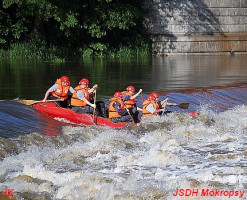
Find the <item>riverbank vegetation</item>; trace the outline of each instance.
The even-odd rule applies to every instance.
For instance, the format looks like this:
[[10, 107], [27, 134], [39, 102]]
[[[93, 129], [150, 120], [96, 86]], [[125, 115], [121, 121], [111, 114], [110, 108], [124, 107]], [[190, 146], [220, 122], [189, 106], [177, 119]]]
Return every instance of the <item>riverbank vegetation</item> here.
[[139, 54], [146, 55], [150, 53], [150, 43], [143, 33], [142, 26], [143, 17], [146, 11], [142, 10], [142, 0], [70, 0], [4, 0], [0, 6], [0, 56], [12, 58], [43, 58], [56, 61], [62, 61], [66, 58], [80, 56], [84, 57], [97, 56], [102, 57], [107, 56], [112, 57], [131, 56]]

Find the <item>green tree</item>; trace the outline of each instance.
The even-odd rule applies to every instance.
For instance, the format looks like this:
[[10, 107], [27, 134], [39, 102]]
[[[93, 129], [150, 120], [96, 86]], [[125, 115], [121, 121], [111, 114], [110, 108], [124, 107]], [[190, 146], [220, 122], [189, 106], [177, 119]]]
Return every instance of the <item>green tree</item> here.
[[113, 48], [118, 48], [122, 45], [135, 44], [141, 37], [142, 20], [144, 12], [140, 0], [3, 0], [0, 10], [0, 42], [5, 48], [9, 48], [14, 43], [28, 41], [38, 36], [43, 41], [45, 46], [66, 47], [76, 50], [79, 49], [83, 50], [91, 48], [91, 52], [102, 52], [107, 49]]

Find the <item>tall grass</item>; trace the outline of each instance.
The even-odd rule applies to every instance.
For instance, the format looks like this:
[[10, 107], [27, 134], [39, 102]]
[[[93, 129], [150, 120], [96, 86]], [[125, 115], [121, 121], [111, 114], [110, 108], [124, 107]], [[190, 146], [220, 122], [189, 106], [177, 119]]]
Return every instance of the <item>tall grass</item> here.
[[93, 57], [91, 56], [100, 57], [110, 57], [114, 58], [121, 57], [132, 57], [143, 56], [147, 56], [151, 55], [151, 45], [148, 43], [146, 43], [142, 42], [141, 44], [137, 45], [120, 45], [120, 47], [118, 48], [110, 48], [109, 46], [105, 49], [101, 50], [90, 48], [86, 48], [85, 50], [81, 50], [79, 54], [83, 57]]
[[11, 44], [10, 48], [9, 49], [4, 51], [4, 53], [3, 54], [0, 50], [0, 56], [3, 57], [7, 57], [10, 59], [30, 59], [28, 58], [43, 59], [48, 60], [54, 62], [65, 62], [65, 58], [67, 55], [65, 54], [68, 54], [68, 50], [65, 48], [56, 47], [53, 45], [48, 46], [45, 42], [40, 39], [35, 38], [27, 42]]
[[7, 57], [11, 59], [30, 59], [28, 58], [42, 59], [50, 61], [57, 63], [65, 62], [65, 59], [71, 58], [71, 55], [78, 57], [110, 57], [114, 58], [119, 57], [127, 57], [146, 56], [150, 55], [150, 44], [146, 42], [141, 42], [137, 45], [130, 44], [125, 45], [121, 45], [117, 48], [112, 48], [108, 45], [103, 45], [105, 44], [98, 43], [91, 45], [87, 48], [83, 49], [82, 48], [78, 49], [72, 49], [72, 50], [67, 47], [60, 47], [53, 45], [49, 45], [38, 37], [34, 37], [34, 38], [27, 42], [17, 43], [11, 44], [10, 48], [7, 50], [0, 49], [0, 57]]

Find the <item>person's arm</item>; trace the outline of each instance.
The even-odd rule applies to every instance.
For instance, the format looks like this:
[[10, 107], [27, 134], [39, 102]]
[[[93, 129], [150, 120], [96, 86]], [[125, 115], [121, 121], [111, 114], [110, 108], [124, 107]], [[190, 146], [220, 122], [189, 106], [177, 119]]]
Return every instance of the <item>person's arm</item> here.
[[167, 101], [170, 99], [167, 98], [161, 102], [162, 109], [163, 108], [165, 108], [165, 106], [177, 106], [177, 104], [175, 103], [171, 103]]
[[83, 101], [88, 105], [94, 108], [96, 107], [96, 105], [89, 102], [85, 97], [83, 92], [79, 90], [78, 92], [77, 90], [77, 95], [79, 99]]
[[45, 94], [43, 101], [44, 103], [46, 101], [50, 93], [52, 93], [52, 92], [57, 90], [58, 86], [58, 84], [54, 84], [53, 86], [49, 88]]
[[98, 85], [96, 84], [92, 87], [94, 88], [89, 89], [88, 92], [91, 93], [95, 93], [97, 88], [98, 88]]
[[135, 99], [142, 91], [142, 89], [140, 89], [139, 92], [129, 98], [132, 100]]
[[177, 104], [175, 103], [169, 103], [168, 101], [167, 106], [177, 106]]
[[44, 103], [46, 101], [50, 93], [48, 89], [47, 92], [45, 94], [43, 101]]
[[125, 94], [124, 93], [122, 100], [125, 101], [130, 100], [130, 97], [132, 96]]
[[91, 103], [85, 98], [83, 98], [82, 101], [83, 101], [88, 105], [94, 108], [96, 108], [96, 105]]
[[170, 99], [167, 98], [166, 99], [160, 102], [161, 108], [165, 108], [168, 102], [166, 102]]
[[123, 116], [128, 114], [126, 109], [123, 109], [122, 111], [121, 106], [119, 102], [115, 101], [114, 106], [114, 107], [119, 115]]
[[142, 111], [142, 108], [137, 107], [138, 112], [139, 111]]
[[88, 90], [88, 93], [95, 93], [96, 89], [94, 88], [92, 88]]
[[69, 90], [72, 95], [75, 91], [73, 88], [73, 87], [70, 86]]

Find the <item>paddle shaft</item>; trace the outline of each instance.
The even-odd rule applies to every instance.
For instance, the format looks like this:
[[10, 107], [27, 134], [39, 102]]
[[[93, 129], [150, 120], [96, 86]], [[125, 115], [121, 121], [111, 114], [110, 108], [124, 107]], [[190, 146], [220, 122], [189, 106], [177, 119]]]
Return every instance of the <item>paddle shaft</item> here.
[[[172, 105], [169, 106], [177, 106], [182, 109], [187, 109], [189, 105], [189, 103], [180, 103], [182, 104]], [[160, 115], [164, 115], [165, 111], [166, 110], [162, 111], [162, 114]], [[165, 105], [168, 106], [170, 105]]]
[[182, 109], [187, 109], [189, 107], [189, 103], [180, 103], [182, 104], [171, 105], [167, 104], [167, 106], [177, 106]]
[[[96, 91], [98, 90], [95, 89], [94, 103], [95, 106], [96, 104]], [[96, 107], [94, 107], [93, 113], [93, 117], [95, 120], [95, 111]], [[95, 121], [94, 119], [94, 123], [97, 123]]]
[[167, 107], [167, 101], [164, 102], [165, 106], [164, 104], [164, 109], [161, 114], [161, 116], [163, 116], [166, 110], [165, 109], [166, 105]]
[[[28, 100], [19, 100], [19, 102], [27, 105], [30, 105], [38, 103], [42, 103], [43, 101]], [[62, 101], [64, 101], [60, 99], [56, 99], [54, 100], [47, 100], [44, 102], [51, 102]]]
[[132, 122], [134, 122], [135, 123], [133, 118], [131, 114], [130, 113], [128, 108], [126, 108], [126, 109], [128, 113], [131, 118]]
[[142, 91], [141, 93], [142, 105], [144, 101], [143, 95]]

